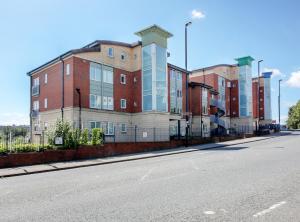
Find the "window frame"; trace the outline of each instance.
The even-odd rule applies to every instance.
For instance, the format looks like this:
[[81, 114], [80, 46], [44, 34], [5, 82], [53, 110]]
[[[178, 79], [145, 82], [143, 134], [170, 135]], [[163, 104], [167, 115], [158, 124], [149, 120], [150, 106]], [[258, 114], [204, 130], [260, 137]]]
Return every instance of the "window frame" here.
[[[127, 100], [126, 99], [122, 99], [120, 100], [120, 107], [121, 109], [126, 109], [127, 108]], [[123, 105], [125, 105], [123, 106]], [[124, 104], [123, 103], [124, 103]]]
[[48, 99], [46, 98], [44, 98], [44, 109], [47, 109], [48, 107]]
[[33, 111], [39, 111], [39, 100], [35, 100], [34, 102], [33, 100]]
[[70, 63], [66, 64], [66, 74], [67, 76], [70, 75], [70, 64], [68, 64]]
[[127, 128], [126, 123], [121, 123], [120, 129], [121, 133], [127, 133]]
[[[124, 73], [120, 74], [120, 83], [124, 85], [126, 84], [126, 74], [122, 74]], [[123, 78], [124, 81], [122, 81]]]
[[[126, 54], [127, 53], [123, 52], [120, 54], [120, 57], [121, 61], [124, 61], [122, 62], [126, 61]], [[122, 57], [123, 57], [123, 58], [122, 59]]]
[[114, 58], [114, 48], [113, 47], [109, 47], [107, 52], [107, 56], [111, 58]]

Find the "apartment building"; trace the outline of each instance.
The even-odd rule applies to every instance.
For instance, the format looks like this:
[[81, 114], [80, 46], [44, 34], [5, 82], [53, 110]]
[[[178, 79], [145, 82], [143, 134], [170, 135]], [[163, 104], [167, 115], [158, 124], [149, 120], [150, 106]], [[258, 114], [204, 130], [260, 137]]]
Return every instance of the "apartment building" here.
[[[270, 88], [270, 73], [264, 73], [260, 79], [259, 88], [257, 79], [252, 79], [252, 63], [254, 59], [249, 56], [236, 59], [237, 64], [223, 64], [194, 70], [190, 72], [167, 62], [168, 38], [172, 37], [171, 33], [156, 25], [153, 25], [135, 33], [141, 39], [134, 43], [129, 43], [101, 40], [97, 40], [81, 48], [71, 50], [27, 73], [30, 78], [30, 112], [32, 141], [40, 141], [44, 131], [54, 126], [57, 119], [62, 119], [71, 123], [74, 128], [103, 128], [108, 141], [124, 142], [141, 141], [152, 141], [156, 138], [160, 141], [167, 141], [174, 137], [185, 136], [187, 125], [189, 133], [195, 136], [208, 137], [213, 135], [228, 134], [231, 127], [243, 132], [252, 133], [259, 110], [260, 123], [269, 123], [271, 119]], [[259, 104], [260, 108], [256, 110], [258, 96], [260, 99]], [[190, 115], [189, 122], [186, 121], [186, 115]], [[188, 91], [188, 103], [185, 102]], [[190, 107], [188, 113], [186, 110], [186, 106]]]
[[[207, 96], [210, 99], [208, 111], [201, 113], [202, 119], [205, 115], [206, 121], [203, 125], [210, 133], [224, 134], [228, 133], [228, 129], [233, 128], [238, 131], [253, 133], [254, 127], [256, 123], [256, 108], [257, 100], [258, 102], [255, 90], [255, 79], [252, 79], [252, 63], [254, 60], [252, 57], [249, 56], [236, 59], [237, 64], [222, 64], [204, 68], [193, 70], [190, 76], [190, 84], [201, 83], [211, 86], [216, 93]], [[260, 124], [265, 124], [269, 123], [271, 119], [270, 84], [270, 77], [271, 73], [265, 73], [263, 77], [260, 81], [260, 103], [262, 104], [260, 110], [261, 120], [266, 119], [269, 121], [260, 122]], [[193, 116], [193, 120], [200, 116], [197, 112]], [[207, 123], [210, 116], [210, 122], [208, 125]], [[192, 123], [198, 125], [198, 121]], [[264, 115], [265, 111], [266, 118]]]
[[[272, 123], [271, 100], [271, 78], [272, 72], [264, 72], [260, 77], [252, 79], [253, 105], [253, 117], [257, 123], [255, 124], [259, 125], [263, 125], [270, 124]], [[259, 86], [258, 84], [259, 81]]]
[[[142, 40], [131, 44], [119, 42], [99, 40], [78, 49], [71, 50], [29, 72], [31, 91], [30, 115], [32, 132], [32, 138], [35, 142], [40, 139], [43, 131], [54, 125], [57, 119], [61, 118], [72, 123], [74, 127], [91, 129], [97, 127], [102, 127], [108, 139], [118, 131], [120, 135], [118, 141], [151, 141], [155, 133], [154, 128], [160, 133], [160, 140], [164, 141], [170, 139], [170, 132], [174, 134], [180, 132], [183, 136], [185, 131], [180, 129], [185, 127], [186, 123], [182, 114], [185, 110], [186, 103], [185, 99], [186, 91], [187, 71], [174, 65], [167, 63], [167, 40], [172, 34], [156, 25], [154, 25], [135, 33]], [[127, 136], [137, 127], [143, 130], [134, 138]]]

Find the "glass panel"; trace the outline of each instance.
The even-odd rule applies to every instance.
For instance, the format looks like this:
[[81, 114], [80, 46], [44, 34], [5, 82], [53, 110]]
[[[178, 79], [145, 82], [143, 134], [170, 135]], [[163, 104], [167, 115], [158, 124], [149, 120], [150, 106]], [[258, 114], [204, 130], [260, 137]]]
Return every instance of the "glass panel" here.
[[143, 110], [148, 111], [152, 110], [152, 68], [151, 49], [151, 45], [149, 45], [144, 47], [143, 46], [142, 63], [142, 71], [143, 77], [142, 81], [143, 85]]

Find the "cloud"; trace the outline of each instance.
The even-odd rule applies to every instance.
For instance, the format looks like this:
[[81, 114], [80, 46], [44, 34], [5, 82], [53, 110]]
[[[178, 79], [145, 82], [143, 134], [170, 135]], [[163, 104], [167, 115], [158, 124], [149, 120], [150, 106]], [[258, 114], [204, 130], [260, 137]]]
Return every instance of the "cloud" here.
[[299, 70], [295, 72], [292, 72], [289, 78], [286, 83], [287, 85], [291, 87], [300, 88], [300, 70]]
[[191, 13], [191, 18], [194, 19], [202, 19], [206, 17], [206, 15], [202, 12], [199, 10], [193, 9]]
[[285, 76], [279, 69], [275, 68], [264, 68], [264, 70], [262, 71], [267, 72], [272, 72], [272, 77], [271, 75], [272, 78], [277, 77], [285, 77]]
[[13, 113], [0, 113], [0, 125], [29, 125], [29, 114], [19, 113], [11, 112]]

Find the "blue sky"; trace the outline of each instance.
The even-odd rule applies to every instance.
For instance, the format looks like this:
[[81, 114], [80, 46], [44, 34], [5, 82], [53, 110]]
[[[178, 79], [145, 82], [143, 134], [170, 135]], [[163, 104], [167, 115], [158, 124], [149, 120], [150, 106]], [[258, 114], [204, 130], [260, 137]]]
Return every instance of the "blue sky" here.
[[[34, 0], [20, 1], [11, 0], [1, 2], [0, 9], [0, 25], [1, 29], [0, 42], [0, 93], [1, 97], [0, 110], [0, 125], [13, 123], [18, 124], [29, 123], [29, 79], [26, 75], [27, 72], [68, 50], [81, 47], [97, 39], [103, 39], [130, 42], [138, 41], [138, 37], [132, 33], [152, 24], [158, 24], [175, 35], [169, 40], [168, 51], [172, 54], [168, 61], [184, 68], [184, 23], [192, 19], [193, 23], [189, 30], [189, 69], [199, 68], [220, 63], [234, 63], [234, 59], [241, 56], [250, 55], [256, 59], [264, 59], [262, 69], [274, 69], [276, 74], [272, 79], [272, 101], [273, 119], [277, 119], [278, 113], [277, 109], [278, 79], [283, 78], [284, 82], [282, 86], [282, 118], [286, 119], [288, 107], [300, 99], [300, 2], [296, 0], [254, 0], [250, 1], [226, 0], [163, 0], [140, 1], [130, 0], [126, 1], [118, 0], [101, 1], [91, 0], [82, 1], [70, 0]], [[252, 73], [256, 75], [257, 67], [255, 61]]]

